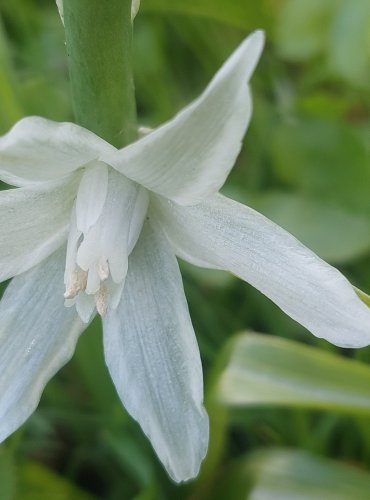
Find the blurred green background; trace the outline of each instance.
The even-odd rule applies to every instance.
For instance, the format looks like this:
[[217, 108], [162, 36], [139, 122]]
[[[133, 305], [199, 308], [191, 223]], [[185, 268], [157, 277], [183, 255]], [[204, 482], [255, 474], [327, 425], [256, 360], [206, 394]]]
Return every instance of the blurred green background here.
[[[81, 336], [75, 358], [48, 384], [36, 414], [0, 448], [0, 500], [174, 499], [339, 499], [370, 499], [370, 348], [354, 351], [336, 348], [312, 336], [251, 287], [229, 275], [181, 264], [186, 292], [202, 356], [205, 375], [206, 401], [212, 424], [210, 450], [198, 479], [180, 487], [169, 480], [142, 433], [122, 408], [106, 370], [102, 354], [100, 326], [98, 320]], [[197, 96], [220, 65], [246, 35], [259, 27], [266, 31], [267, 45], [252, 81], [255, 113], [240, 156], [223, 190], [229, 196], [252, 206], [283, 226], [325, 259], [340, 268], [361, 290], [370, 291], [370, 4], [369, 0], [143, 0], [135, 25], [135, 80], [140, 123], [155, 127]], [[63, 30], [53, 0], [0, 0], [0, 131], [1, 135], [22, 116], [39, 115], [56, 120], [73, 120]]]

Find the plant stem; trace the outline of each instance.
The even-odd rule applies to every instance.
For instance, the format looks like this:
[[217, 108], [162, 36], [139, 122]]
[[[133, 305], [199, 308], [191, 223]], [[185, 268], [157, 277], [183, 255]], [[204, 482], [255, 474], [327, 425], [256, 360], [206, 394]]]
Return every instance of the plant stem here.
[[77, 123], [95, 133], [118, 148], [122, 147], [136, 139], [137, 133], [136, 109], [132, 71], [132, 39], [131, 0], [63, 0], [67, 52], [73, 101]]

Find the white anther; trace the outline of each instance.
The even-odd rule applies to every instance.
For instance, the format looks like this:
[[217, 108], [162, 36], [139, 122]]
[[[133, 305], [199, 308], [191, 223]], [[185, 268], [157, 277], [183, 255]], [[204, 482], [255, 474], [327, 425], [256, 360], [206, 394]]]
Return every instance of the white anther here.
[[94, 296], [96, 308], [98, 313], [103, 317], [106, 313], [107, 311], [108, 305], [107, 301], [108, 297], [107, 289], [105, 287], [101, 287], [95, 294]]
[[109, 267], [107, 259], [104, 257], [99, 257], [98, 261], [97, 262], [97, 272], [99, 277], [101, 281], [103, 281], [107, 279], [109, 275]]
[[64, 299], [73, 299], [81, 291], [86, 290], [87, 280], [87, 271], [73, 271], [69, 277], [69, 281], [64, 294]]

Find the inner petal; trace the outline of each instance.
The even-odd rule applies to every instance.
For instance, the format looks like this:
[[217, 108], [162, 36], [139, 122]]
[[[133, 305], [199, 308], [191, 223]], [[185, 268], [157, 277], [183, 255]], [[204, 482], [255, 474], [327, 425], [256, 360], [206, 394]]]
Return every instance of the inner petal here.
[[91, 226], [97, 221], [103, 209], [107, 194], [108, 186], [108, 169], [107, 165], [99, 161], [94, 161], [87, 165], [86, 164], [86, 169], [81, 179], [76, 200], [76, 210], [77, 228], [85, 234]]
[[[76, 298], [76, 307], [83, 321], [87, 321], [91, 307], [95, 308], [103, 316], [108, 307], [116, 308], [121, 295], [128, 265], [128, 257], [137, 242], [147, 211], [149, 200], [147, 191], [137, 184], [101, 162], [93, 162], [87, 168], [77, 194], [76, 207], [72, 215], [67, 252], [66, 269], [66, 299]], [[94, 296], [92, 301], [81, 296]], [[105, 184], [105, 173], [108, 180]], [[98, 190], [101, 182], [101, 192]]]

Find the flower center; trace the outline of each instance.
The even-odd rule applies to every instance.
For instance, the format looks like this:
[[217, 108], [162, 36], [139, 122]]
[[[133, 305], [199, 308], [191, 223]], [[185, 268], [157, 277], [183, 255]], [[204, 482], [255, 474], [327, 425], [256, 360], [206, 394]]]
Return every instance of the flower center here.
[[89, 322], [95, 308], [101, 316], [105, 315], [110, 307], [116, 308], [120, 300], [128, 267], [128, 257], [137, 242], [145, 217], [148, 205], [148, 194], [146, 190], [101, 162], [93, 162], [87, 165], [81, 180], [72, 214], [67, 249], [65, 277], [65, 303], [67, 307], [75, 305], [78, 313], [84, 322]]

